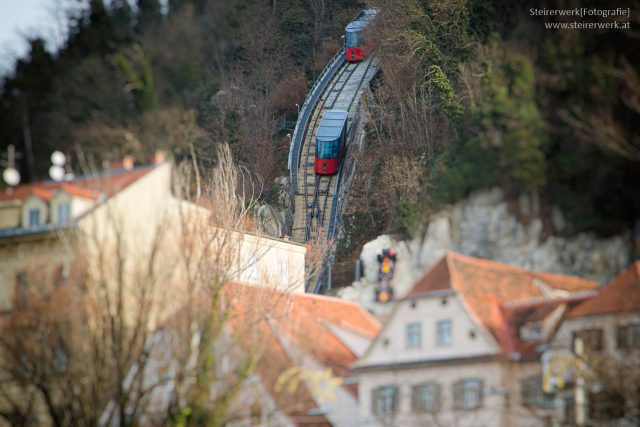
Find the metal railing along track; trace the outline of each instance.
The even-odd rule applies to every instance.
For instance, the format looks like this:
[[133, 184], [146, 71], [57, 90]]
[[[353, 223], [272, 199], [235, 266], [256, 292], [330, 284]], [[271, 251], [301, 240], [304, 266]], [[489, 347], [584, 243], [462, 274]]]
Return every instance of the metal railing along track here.
[[299, 192], [298, 181], [297, 177], [302, 146], [306, 129], [315, 105], [322, 94], [326, 86], [346, 59], [344, 50], [342, 47], [330, 61], [313, 85], [305, 101], [300, 110], [299, 116], [293, 133], [288, 161], [288, 166], [290, 175], [291, 189], [293, 196]]

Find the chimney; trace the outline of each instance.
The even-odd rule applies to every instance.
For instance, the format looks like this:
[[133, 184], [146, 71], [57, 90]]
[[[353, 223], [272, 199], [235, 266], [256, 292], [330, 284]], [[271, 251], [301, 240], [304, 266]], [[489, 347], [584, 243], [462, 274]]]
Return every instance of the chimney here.
[[132, 170], [134, 166], [134, 157], [129, 155], [123, 157], [121, 161], [112, 161], [105, 164], [105, 169], [110, 170], [117, 170], [119, 169]]
[[156, 150], [153, 156], [152, 160], [152, 164], [157, 165], [164, 163], [166, 160], [166, 154], [165, 152], [160, 150]]
[[134, 166], [134, 160], [133, 156], [127, 155], [128, 156], [124, 156], [122, 160], [122, 167], [126, 170], [132, 170]]

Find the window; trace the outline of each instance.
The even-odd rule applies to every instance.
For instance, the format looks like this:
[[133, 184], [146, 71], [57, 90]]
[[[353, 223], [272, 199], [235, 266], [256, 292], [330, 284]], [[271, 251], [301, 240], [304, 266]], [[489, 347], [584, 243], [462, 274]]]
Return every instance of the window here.
[[543, 333], [544, 331], [542, 325], [535, 323], [529, 323], [531, 324], [526, 324], [520, 328], [520, 338], [525, 341], [539, 341], [543, 339]]
[[454, 405], [455, 409], [460, 409], [469, 410], [478, 408], [482, 406], [482, 391], [483, 381], [476, 379], [465, 379], [457, 382], [453, 385]]
[[555, 401], [553, 393], [545, 393], [542, 388], [542, 378], [539, 374], [522, 380], [521, 385], [521, 398], [523, 406], [530, 407], [551, 408], [555, 407]]
[[284, 285], [288, 284], [289, 280], [288, 273], [288, 261], [286, 260], [281, 260], [279, 261], [278, 262], [278, 273], [279, 283], [283, 285]]
[[406, 326], [406, 344], [407, 348], [421, 348], [421, 323], [413, 323]]
[[603, 334], [602, 329], [586, 329], [588, 330], [577, 331], [573, 333], [572, 340], [572, 347], [574, 352], [576, 352], [576, 341], [579, 337], [582, 340], [585, 351], [597, 352], [602, 350], [603, 346]]
[[373, 390], [372, 408], [374, 413], [377, 415], [387, 415], [395, 413], [397, 408], [397, 404], [398, 388], [395, 386], [389, 385], [379, 387]]
[[622, 349], [629, 349], [640, 348], [640, 325], [636, 324], [634, 325], [629, 325], [619, 326], [617, 330], [617, 348]]
[[438, 412], [440, 405], [440, 385], [433, 383], [427, 383], [414, 386], [412, 389], [412, 408], [414, 412]]
[[254, 282], [258, 282], [260, 279], [260, 273], [258, 261], [256, 256], [250, 256], [246, 272], [246, 276], [248, 281]]
[[28, 221], [29, 227], [36, 227], [40, 225], [40, 210], [36, 208], [32, 208], [28, 210], [29, 223]]
[[27, 306], [28, 298], [28, 284], [27, 273], [23, 271], [16, 273], [15, 292], [15, 302], [16, 308], [23, 308]]
[[345, 47], [349, 48], [358, 47], [361, 43], [360, 44], [361, 41], [359, 35], [359, 31], [347, 31], [345, 37]]
[[623, 396], [615, 392], [605, 390], [597, 393], [590, 393], [588, 397], [589, 405], [589, 417], [593, 420], [608, 420], [622, 418], [625, 416], [625, 400]]
[[574, 425], [576, 420], [575, 405], [575, 399], [573, 395], [569, 395], [564, 398], [563, 418], [564, 418], [565, 424]]
[[57, 217], [58, 223], [63, 224], [69, 222], [70, 218], [70, 207], [69, 203], [62, 203], [57, 206]]
[[452, 325], [451, 320], [444, 320], [442, 321], [438, 321], [436, 325], [436, 345], [441, 346], [451, 345], [452, 341]]
[[330, 158], [337, 158], [339, 154], [339, 147], [340, 141], [341, 140], [337, 139], [332, 141], [317, 141], [316, 152], [316, 157], [325, 159]]

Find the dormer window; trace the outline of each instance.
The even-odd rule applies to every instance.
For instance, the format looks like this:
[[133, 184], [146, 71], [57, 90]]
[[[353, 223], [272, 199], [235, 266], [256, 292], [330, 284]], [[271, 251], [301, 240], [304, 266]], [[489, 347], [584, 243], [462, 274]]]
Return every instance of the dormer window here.
[[520, 329], [520, 338], [525, 341], [539, 341], [543, 340], [544, 336], [544, 330], [542, 325], [537, 323], [530, 323], [523, 325]]
[[36, 227], [40, 225], [41, 221], [40, 209], [36, 208], [30, 208], [28, 212], [28, 226], [31, 227]]
[[60, 203], [57, 207], [57, 219], [60, 224], [68, 223], [70, 219], [70, 204], [68, 203]]

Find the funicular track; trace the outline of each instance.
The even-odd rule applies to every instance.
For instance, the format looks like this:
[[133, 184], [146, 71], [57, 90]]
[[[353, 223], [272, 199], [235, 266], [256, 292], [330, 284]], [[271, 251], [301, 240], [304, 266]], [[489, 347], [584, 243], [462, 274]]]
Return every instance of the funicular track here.
[[344, 63], [336, 70], [335, 75], [331, 78], [314, 105], [302, 139], [299, 156], [299, 166], [296, 176], [299, 188], [295, 195], [295, 213], [292, 233], [294, 240], [301, 242], [331, 240], [335, 227], [337, 212], [336, 205], [341, 176], [341, 171], [335, 175], [316, 175], [314, 171], [315, 147], [315, 134], [325, 111], [335, 108], [346, 109], [349, 113], [347, 140], [352, 136], [351, 127], [354, 112], [359, 99], [358, 95], [371, 78], [375, 72], [375, 64], [372, 56], [359, 63]]

